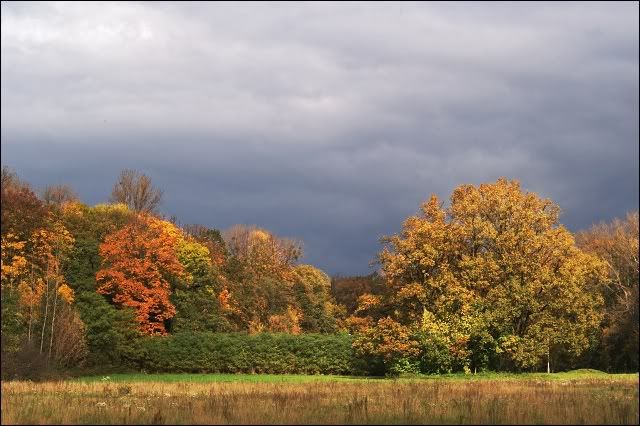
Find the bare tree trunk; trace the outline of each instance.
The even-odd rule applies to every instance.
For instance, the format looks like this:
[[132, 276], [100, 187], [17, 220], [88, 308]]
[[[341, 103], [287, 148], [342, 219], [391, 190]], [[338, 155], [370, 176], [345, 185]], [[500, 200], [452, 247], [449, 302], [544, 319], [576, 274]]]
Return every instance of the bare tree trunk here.
[[40, 354], [42, 354], [43, 350], [44, 335], [45, 331], [46, 322], [48, 314], [49, 294], [49, 265], [47, 261], [46, 277], [45, 275], [46, 288], [45, 293], [46, 298], [45, 309], [45, 313], [43, 321], [41, 336], [40, 350]]
[[549, 338], [547, 338], [547, 374], [550, 374], [550, 349]]
[[[33, 304], [34, 300], [33, 299], [29, 301], [29, 315], [28, 336], [28, 341], [30, 344], [31, 338], [32, 323], [33, 315]], [[32, 297], [35, 292], [34, 288], [33, 271], [33, 262], [31, 265], [31, 276], [30, 281], [32, 293]]]
[[51, 325], [50, 342], [49, 347], [48, 358], [48, 362], [50, 361], [53, 343], [54, 329], [55, 319], [57, 304], [57, 296], [58, 292], [57, 289], [58, 283], [56, 282], [54, 286], [54, 300], [52, 316]]

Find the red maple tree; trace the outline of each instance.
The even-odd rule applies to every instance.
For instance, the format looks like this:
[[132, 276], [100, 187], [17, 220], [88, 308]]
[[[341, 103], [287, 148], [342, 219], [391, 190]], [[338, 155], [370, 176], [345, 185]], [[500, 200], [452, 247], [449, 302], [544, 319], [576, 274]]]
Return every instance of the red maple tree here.
[[184, 276], [184, 268], [177, 258], [176, 249], [179, 233], [173, 225], [148, 215], [143, 214], [123, 228], [107, 236], [100, 246], [100, 254], [103, 260], [103, 268], [95, 275], [98, 283], [97, 293], [111, 295], [113, 303], [134, 308], [141, 332], [151, 335], [157, 334], [162, 335], [166, 334], [165, 321], [173, 317], [177, 311], [169, 299], [171, 292], [170, 277], [178, 278]]

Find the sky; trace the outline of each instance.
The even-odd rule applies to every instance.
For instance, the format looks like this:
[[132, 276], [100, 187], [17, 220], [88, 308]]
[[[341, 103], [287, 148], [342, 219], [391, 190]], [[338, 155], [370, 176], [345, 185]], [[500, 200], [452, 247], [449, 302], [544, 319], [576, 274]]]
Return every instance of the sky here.
[[561, 222], [573, 232], [639, 208], [639, 2], [503, 3], [209, 3], [199, 2], [37, 3], [1, 2], [1, 160], [37, 189], [48, 184], [69, 184], [88, 205], [106, 201], [121, 169], [132, 168], [147, 174], [165, 193], [160, 211], [181, 221], [225, 229], [236, 223], [255, 224], [279, 235], [304, 241], [304, 262], [314, 264], [332, 275], [370, 274], [382, 236], [400, 232], [402, 221], [433, 193], [446, 200], [457, 185], [491, 182], [502, 176], [520, 181], [523, 189], [553, 199], [562, 209]]

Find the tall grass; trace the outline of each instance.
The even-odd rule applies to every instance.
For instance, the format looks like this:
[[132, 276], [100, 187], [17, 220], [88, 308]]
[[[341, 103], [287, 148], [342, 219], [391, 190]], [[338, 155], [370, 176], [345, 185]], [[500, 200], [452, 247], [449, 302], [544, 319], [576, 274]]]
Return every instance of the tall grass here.
[[319, 424], [364, 424], [368, 423], [403, 424], [443, 423], [456, 424], [638, 424], [638, 375], [613, 378], [606, 375], [600, 378], [506, 380], [502, 379], [466, 380], [380, 380], [293, 382], [145, 382], [77, 381], [34, 383], [28, 382], [2, 382], [2, 424], [80, 423], [85, 424], [203, 424], [207, 423], [230, 424]]
[[[261, 383], [265, 382], [284, 383], [301, 383], [335, 381], [362, 382], [389, 380], [381, 377], [322, 375], [267, 374], [183, 374], [164, 373], [154, 374], [131, 373], [121, 374], [109, 374], [108, 379], [112, 382], [191, 382], [206, 383], [229, 382], [244, 382]], [[549, 374], [545, 373], [505, 373], [487, 372], [475, 374], [468, 374], [460, 373], [433, 375], [416, 375], [404, 376], [399, 380], [456, 380], [460, 381], [511, 380], [521, 381], [526, 380], [564, 381], [569, 380], [607, 380], [612, 381], [637, 379], [639, 374], [610, 374], [595, 370], [575, 370], [573, 371]], [[106, 375], [95, 375], [78, 377], [73, 380], [85, 382], [102, 382]]]
[[312, 382], [359, 381], [365, 382], [369, 380], [379, 380], [382, 378], [368, 378], [357, 376], [313, 375], [294, 375], [284, 374], [280, 375], [272, 374], [179, 374], [166, 373], [162, 374], [112, 374], [108, 376], [86, 376], [74, 379], [75, 381], [86, 382], [102, 382], [105, 377], [111, 382], [124, 383], [133, 382], [198, 383], [244, 382], [255, 383], [308, 383]]

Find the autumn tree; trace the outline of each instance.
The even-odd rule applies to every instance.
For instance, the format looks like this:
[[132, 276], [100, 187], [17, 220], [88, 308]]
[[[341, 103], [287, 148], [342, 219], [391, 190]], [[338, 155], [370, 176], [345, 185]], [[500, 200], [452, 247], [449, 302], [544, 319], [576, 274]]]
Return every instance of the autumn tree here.
[[162, 200], [163, 191], [153, 185], [150, 178], [146, 175], [130, 169], [123, 169], [120, 174], [119, 177], [112, 190], [110, 201], [114, 203], [123, 203], [129, 206], [135, 212], [151, 213], [155, 212]]
[[[60, 347], [53, 345], [56, 335], [62, 327], [69, 325], [60, 322], [60, 309], [67, 313], [63, 319], [71, 318], [75, 313], [71, 305], [73, 301], [73, 291], [65, 281], [62, 272], [62, 264], [67, 256], [73, 243], [73, 238], [60, 222], [49, 218], [46, 228], [36, 230], [28, 241], [28, 246], [20, 243], [20, 247], [29, 247], [30, 251], [21, 256], [22, 276], [17, 287], [22, 315], [27, 327], [26, 343], [39, 342], [39, 354], [46, 356], [48, 363], [52, 360], [59, 361], [55, 355], [62, 353]], [[77, 328], [77, 343], [80, 347], [84, 345], [83, 327]], [[17, 244], [8, 244], [10, 233], [4, 240], [5, 244], [11, 248], [15, 248]], [[3, 265], [4, 276], [8, 273]], [[14, 270], [16, 258], [14, 254]]]
[[301, 332], [334, 332], [341, 328], [346, 312], [343, 307], [337, 304], [331, 294], [331, 283], [329, 277], [322, 271], [310, 265], [296, 265], [297, 260], [302, 256], [302, 245], [299, 241], [279, 237], [268, 231], [254, 226], [236, 225], [223, 233], [228, 255], [224, 268], [225, 276], [221, 278], [222, 290], [219, 294], [220, 306], [237, 330], [247, 330], [252, 333], [259, 332], [287, 332], [295, 334]]
[[416, 363], [412, 363], [410, 360], [418, 356], [421, 352], [418, 341], [413, 337], [414, 331], [411, 327], [402, 324], [389, 317], [385, 317], [378, 320], [373, 327], [368, 327], [362, 330], [357, 336], [353, 344], [356, 354], [360, 356], [369, 357], [382, 362], [385, 371], [393, 375], [404, 373], [418, 373], [419, 369]]
[[331, 293], [331, 281], [327, 274], [311, 265], [295, 265], [294, 270], [295, 277], [292, 290], [296, 304], [300, 311], [301, 317], [300, 325], [301, 329], [307, 332], [317, 332], [328, 333], [335, 332], [342, 326], [342, 322], [346, 316], [346, 309], [337, 304]]
[[[572, 235], [558, 222], [559, 208], [551, 200], [539, 198], [535, 193], [521, 191], [519, 182], [500, 179], [490, 184], [460, 186], [452, 193], [450, 206], [445, 208], [435, 195], [422, 205], [421, 213], [405, 220], [401, 234], [385, 238], [386, 246], [378, 257], [391, 294], [380, 302], [392, 307], [392, 319], [412, 330], [414, 341], [442, 341], [448, 353], [444, 355], [460, 368], [485, 368], [489, 365], [471, 365], [483, 360], [498, 368], [533, 368], [541, 365], [551, 355], [561, 352], [576, 356], [585, 349], [601, 318], [600, 307], [602, 301], [594, 286], [603, 269], [598, 259], [579, 250], [575, 245]], [[423, 356], [431, 349], [423, 347]]]
[[138, 218], [121, 229], [107, 236], [100, 246], [100, 255], [103, 260], [103, 267], [97, 272], [98, 293], [108, 295], [115, 304], [133, 308], [136, 313], [136, 317], [140, 330], [147, 334], [166, 334], [165, 322], [171, 319], [176, 313], [175, 306], [170, 302], [171, 286], [170, 280], [183, 277], [185, 273], [184, 267], [178, 259], [177, 246], [181, 231], [170, 223], [142, 214]]
[[268, 331], [269, 316], [285, 314], [289, 306], [294, 306], [293, 285], [295, 280], [294, 265], [302, 253], [301, 243], [293, 240], [278, 237], [271, 233], [255, 226], [236, 225], [222, 233], [229, 256], [224, 268], [227, 278], [224, 283], [225, 299], [223, 305], [238, 329], [247, 329], [251, 332]]
[[76, 294], [74, 305], [84, 325], [88, 352], [86, 362], [90, 365], [106, 366], [110, 365], [119, 366], [127, 354], [133, 352], [137, 335], [135, 316], [132, 312], [134, 308], [122, 309], [110, 304], [103, 295], [97, 294], [96, 275], [103, 263], [98, 249], [106, 236], [119, 230], [136, 218], [135, 213], [124, 204], [99, 204], [91, 207], [77, 201], [63, 203], [57, 210], [61, 220], [74, 238], [73, 246], [63, 265], [64, 279]]
[[0, 177], [0, 187], [4, 195], [4, 191], [11, 189], [14, 191], [20, 191], [24, 189], [31, 190], [30, 185], [26, 182], [20, 179], [15, 171], [11, 168], [9, 166], [3, 165]]
[[358, 298], [363, 295], [367, 294], [380, 295], [384, 293], [387, 287], [381, 276], [375, 272], [365, 276], [336, 276], [331, 278], [331, 292], [337, 303], [345, 306], [348, 314], [353, 314], [358, 305]]
[[28, 271], [28, 263], [24, 252], [25, 242], [19, 240], [12, 232], [2, 236], [0, 249], [1, 259], [1, 334], [2, 361], [13, 356], [19, 351], [26, 324], [21, 320], [20, 307], [21, 302], [19, 288]]
[[176, 282], [172, 299], [178, 311], [172, 322], [171, 332], [192, 331], [222, 331], [227, 329], [227, 323], [222, 315], [218, 297], [221, 289], [221, 279], [220, 272], [212, 262], [212, 258], [208, 247], [198, 241], [190, 235], [187, 234], [179, 238], [177, 251], [178, 259], [185, 269], [185, 274], [183, 279]]
[[[84, 359], [87, 353], [85, 326], [79, 316], [75, 306], [75, 292], [65, 280], [63, 273], [63, 265], [71, 252], [74, 239], [61, 222], [55, 220], [47, 229], [36, 232], [32, 238], [36, 249], [34, 256], [38, 261], [31, 265], [30, 279], [22, 282], [20, 287], [21, 301], [28, 319], [28, 342], [39, 337], [39, 353], [46, 357], [47, 363], [65, 367], [78, 366]], [[38, 324], [38, 333], [32, 337], [32, 329]]]
[[[3, 326], [3, 355], [16, 355], [20, 358], [36, 356], [50, 364], [61, 365], [65, 362], [79, 363], [84, 357], [85, 340], [84, 329], [73, 304], [74, 293], [64, 280], [62, 266], [69, 254], [74, 239], [54, 212], [47, 208], [23, 182], [3, 169], [2, 207], [2, 286]], [[6, 345], [13, 338], [13, 343]]]
[[134, 220], [136, 215], [124, 204], [99, 204], [91, 207], [76, 201], [65, 203], [61, 208], [61, 218], [66, 228], [74, 235], [74, 244], [72, 250], [64, 266], [65, 277], [75, 291], [82, 291], [95, 292], [96, 288], [95, 276], [101, 266], [102, 260], [99, 253], [99, 246], [104, 240], [107, 235], [115, 232]]
[[[40, 230], [33, 235], [34, 245], [36, 249], [35, 256], [41, 263], [38, 269], [42, 272], [44, 307], [44, 311], [41, 315], [42, 321], [40, 337], [40, 354], [48, 347], [48, 360], [52, 354], [57, 312], [61, 299], [69, 304], [73, 302], [73, 290], [65, 283], [62, 268], [62, 264], [69, 253], [74, 241], [73, 237], [66, 229], [62, 223], [55, 221], [49, 229]], [[49, 343], [45, 345], [45, 332], [49, 332]], [[34, 290], [27, 286], [28, 294], [32, 297]], [[47, 329], [48, 321], [50, 325], [50, 330]]]
[[73, 292], [68, 286], [58, 288], [63, 300], [61, 303], [58, 320], [55, 324], [55, 332], [52, 333], [51, 347], [53, 350], [49, 358], [56, 362], [56, 366], [69, 368], [81, 366], [83, 365], [88, 354], [88, 347], [86, 337], [86, 325], [82, 320], [78, 312], [74, 307], [74, 297]]
[[1, 223], [0, 227], [3, 236], [11, 232], [14, 235], [21, 241], [25, 241], [29, 239], [35, 230], [44, 228], [49, 214], [48, 209], [28, 187], [23, 185], [15, 185], [11, 182], [3, 184], [1, 198]]
[[212, 264], [215, 268], [220, 268], [224, 265], [228, 253], [226, 247], [225, 242], [219, 230], [206, 227], [207, 226], [196, 224], [192, 224], [183, 226], [184, 231], [198, 242], [203, 245], [208, 249]]
[[255, 226], [235, 225], [223, 233], [223, 237], [230, 255], [242, 261], [254, 271], [259, 274], [270, 275], [287, 274], [289, 269], [302, 255], [302, 244], [298, 241], [291, 239], [278, 237], [271, 233]]
[[297, 308], [289, 305], [283, 314], [273, 315], [269, 316], [267, 328], [270, 332], [280, 332], [292, 334], [300, 334], [302, 330], [300, 326], [300, 321], [304, 314]]
[[78, 201], [78, 195], [70, 186], [66, 185], [47, 185], [42, 191], [42, 199], [46, 204], [51, 205], [61, 205], [64, 203], [75, 201]]
[[40, 299], [36, 297], [26, 299], [20, 295], [26, 287], [33, 288], [37, 295], [43, 293], [38, 290], [38, 280], [42, 275], [44, 261], [36, 256], [38, 248], [34, 235], [46, 228], [49, 222], [49, 214], [48, 210], [26, 183], [22, 182], [15, 173], [5, 166], [2, 171], [1, 222], [0, 231], [2, 238], [1, 246], [2, 262], [1, 298], [2, 304], [2, 352], [9, 357], [8, 353], [15, 354], [19, 351], [23, 340], [31, 339], [31, 332], [35, 326], [33, 322], [33, 316], [29, 315], [26, 322], [25, 308], [32, 313], [38, 309]]
[[604, 350], [600, 350], [600, 355], [605, 357], [604, 365], [620, 371], [638, 371], [639, 311], [638, 307], [639, 261], [639, 220], [638, 211], [628, 213], [624, 219], [615, 219], [610, 223], [602, 223], [594, 226], [588, 231], [580, 232], [577, 236], [578, 245], [585, 251], [596, 255], [606, 263], [608, 275], [601, 283], [601, 289], [606, 305], [602, 334], [602, 345]]

